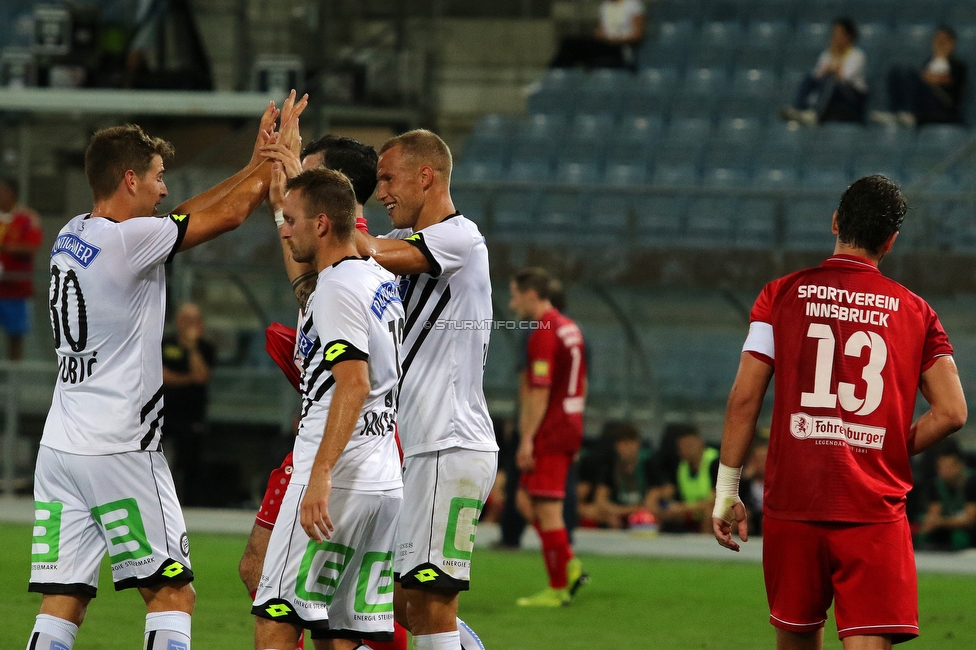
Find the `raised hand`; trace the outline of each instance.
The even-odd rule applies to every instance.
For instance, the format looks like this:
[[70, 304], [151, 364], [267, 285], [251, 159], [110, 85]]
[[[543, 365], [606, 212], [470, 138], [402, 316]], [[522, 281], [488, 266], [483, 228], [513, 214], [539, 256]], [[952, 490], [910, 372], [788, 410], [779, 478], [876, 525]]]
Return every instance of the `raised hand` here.
[[275, 106], [275, 102], [271, 101], [261, 118], [258, 133], [254, 147], [252, 152], [252, 156], [249, 164], [253, 165], [262, 162], [264, 158], [261, 153], [261, 147], [269, 142], [269, 134], [275, 133], [275, 124], [280, 112]]
[[304, 111], [308, 104], [308, 95], [306, 94], [296, 101], [296, 92], [292, 90], [282, 109], [280, 124], [281, 137], [280, 142], [297, 155], [300, 155], [301, 149], [301, 139], [299, 127], [299, 118]]
[[266, 145], [261, 148], [262, 155], [266, 158], [281, 164], [285, 173], [288, 178], [293, 178], [302, 172], [302, 163], [298, 153], [293, 151], [279, 142]]

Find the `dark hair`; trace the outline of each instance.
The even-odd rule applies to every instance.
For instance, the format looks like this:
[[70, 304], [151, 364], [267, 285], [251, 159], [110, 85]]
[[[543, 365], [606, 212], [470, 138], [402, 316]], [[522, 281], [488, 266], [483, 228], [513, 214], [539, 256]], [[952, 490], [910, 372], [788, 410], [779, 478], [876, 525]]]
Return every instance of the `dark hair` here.
[[942, 32], [949, 36], [954, 42], [958, 40], [957, 34], [953, 27], [944, 23], [937, 26], [935, 33]]
[[640, 441], [641, 437], [640, 433], [636, 426], [630, 422], [618, 422], [614, 430], [613, 435], [614, 442], [635, 441]]
[[437, 134], [425, 129], [415, 129], [390, 139], [379, 150], [380, 155], [395, 147], [401, 147], [404, 154], [413, 159], [419, 166], [428, 165], [449, 181], [453, 166], [452, 155], [448, 146]]
[[19, 195], [19, 182], [15, 178], [8, 176], [0, 176], [0, 183], [8, 187], [16, 199]]
[[354, 189], [357, 203], [363, 206], [373, 194], [377, 184], [377, 174], [376, 170], [378, 157], [374, 148], [351, 138], [330, 135], [326, 135], [308, 144], [302, 152], [302, 158], [322, 153], [325, 167], [342, 172], [351, 180]]
[[127, 171], [131, 170], [140, 178], [150, 169], [154, 156], [158, 155], [165, 160], [174, 154], [174, 147], [168, 142], [148, 135], [137, 125], [128, 124], [99, 130], [93, 136], [85, 154], [85, 173], [95, 201], [106, 198], [114, 194]]
[[549, 273], [544, 268], [538, 267], [530, 267], [519, 270], [514, 276], [512, 280], [520, 292], [525, 292], [531, 290], [535, 291], [540, 300], [547, 300], [551, 298], [552, 279]]
[[287, 191], [299, 190], [306, 210], [306, 219], [325, 213], [335, 232], [336, 238], [341, 241], [351, 240], [355, 226], [355, 195], [351, 181], [341, 172], [322, 167], [307, 170], [287, 181], [286, 186]]
[[908, 207], [906, 201], [897, 185], [883, 175], [872, 175], [856, 180], [843, 194], [837, 212], [838, 237], [842, 243], [877, 254], [884, 243], [896, 232], [900, 230]]
[[946, 439], [936, 445], [933, 450], [936, 458], [949, 456], [954, 457], [959, 459], [963, 459], [963, 455], [956, 441], [951, 439]]
[[848, 17], [838, 17], [833, 20], [832, 25], [841, 27], [849, 36], [853, 42], [857, 42], [859, 35], [859, 31], [854, 21]]

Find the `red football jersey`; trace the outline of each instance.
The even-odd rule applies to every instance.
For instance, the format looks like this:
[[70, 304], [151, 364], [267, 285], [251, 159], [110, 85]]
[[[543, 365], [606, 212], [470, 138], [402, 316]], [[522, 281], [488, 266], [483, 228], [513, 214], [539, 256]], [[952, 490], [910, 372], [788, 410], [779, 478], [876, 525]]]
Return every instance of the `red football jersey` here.
[[952, 355], [952, 349], [936, 313], [925, 301], [894, 281], [883, 276], [874, 264], [864, 258], [836, 255], [815, 268], [799, 271], [766, 285], [751, 312], [750, 333], [743, 350], [774, 366], [775, 396], [764, 488], [764, 513], [783, 519], [810, 521], [883, 522], [903, 518], [912, 476], [907, 447], [920, 377], [940, 356]]
[[[33, 296], [33, 285], [34, 253], [22, 253], [0, 252], [0, 262], [3, 270], [0, 276], [0, 298], [9, 299], [23, 299]], [[32, 212], [18, 207], [13, 213], [0, 215], [0, 241], [5, 246], [23, 246], [35, 250], [42, 244], [42, 231], [39, 217]]]
[[583, 414], [585, 399], [586, 360], [582, 333], [574, 322], [553, 308], [541, 316], [538, 329], [534, 330], [528, 340], [528, 364], [527, 373], [528, 385], [532, 387], [546, 387], [550, 389], [548, 405], [544, 418], [535, 438], [535, 449], [537, 453], [575, 453], [581, 447], [583, 431]]

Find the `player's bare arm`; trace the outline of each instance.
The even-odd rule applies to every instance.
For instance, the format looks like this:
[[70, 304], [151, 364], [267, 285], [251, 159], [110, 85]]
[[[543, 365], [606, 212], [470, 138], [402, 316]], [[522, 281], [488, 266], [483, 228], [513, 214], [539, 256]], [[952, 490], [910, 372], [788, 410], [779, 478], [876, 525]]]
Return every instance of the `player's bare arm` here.
[[358, 230], [355, 235], [357, 249], [360, 255], [372, 257], [376, 262], [389, 271], [397, 275], [413, 275], [431, 272], [431, 267], [429, 262], [420, 249], [403, 240], [377, 238]]
[[[302, 165], [298, 154], [279, 142], [270, 144], [262, 148], [263, 155], [272, 162], [272, 179], [269, 191], [268, 203], [273, 212], [282, 208], [284, 201], [286, 180], [301, 173]], [[295, 261], [291, 250], [286, 240], [279, 237], [285, 269], [300, 308], [305, 309], [309, 298], [316, 285], [318, 273], [312, 263], [302, 263]]]
[[913, 424], [908, 438], [909, 444], [909, 454], [914, 455], [920, 453], [944, 439], [965, 425], [968, 414], [967, 406], [956, 365], [952, 357], [944, 356], [937, 359], [928, 370], [922, 373], [919, 387], [923, 395], [930, 405], [930, 409]]
[[516, 458], [519, 469], [523, 471], [531, 471], [534, 467], [534, 460], [533, 456], [534, 440], [545, 416], [549, 400], [550, 392], [550, 387], [542, 387], [526, 386], [521, 406], [519, 422], [520, 430], [520, 443]]
[[742, 352], [740, 363], [729, 397], [723, 427], [720, 461], [720, 474], [713, 517], [713, 532], [719, 544], [734, 551], [739, 551], [739, 546], [732, 538], [732, 523], [736, 523], [737, 533], [742, 541], [748, 541], [747, 513], [738, 496], [738, 474], [734, 478], [734, 491], [730, 495], [728, 489], [723, 490], [721, 485], [725, 469], [741, 470], [752, 442], [764, 397], [773, 373], [773, 367], [758, 359], [748, 352]]
[[368, 362], [364, 360], [352, 359], [336, 363], [332, 368], [332, 375], [335, 380], [334, 394], [329, 409], [324, 435], [314, 460], [308, 487], [301, 505], [300, 523], [310, 538], [320, 542], [330, 538], [334, 527], [328, 511], [328, 505], [331, 492], [331, 472], [350, 439], [355, 428], [370, 390]]

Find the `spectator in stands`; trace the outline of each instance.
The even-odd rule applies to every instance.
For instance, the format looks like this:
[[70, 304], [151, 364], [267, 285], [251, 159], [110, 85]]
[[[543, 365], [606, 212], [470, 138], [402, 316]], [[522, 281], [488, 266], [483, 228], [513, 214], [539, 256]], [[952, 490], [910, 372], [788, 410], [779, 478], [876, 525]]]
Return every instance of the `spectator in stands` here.
[[613, 453], [606, 457], [597, 480], [592, 513], [600, 524], [613, 529], [628, 528], [628, 518], [643, 509], [649, 486], [647, 472], [647, 455], [642, 448], [640, 433], [635, 425], [628, 423], [619, 423], [614, 432]]
[[561, 41], [559, 50], [551, 64], [554, 68], [582, 66], [589, 68], [627, 68], [636, 71], [636, 51], [643, 39], [644, 33], [644, 7], [641, 0], [603, 0], [599, 12], [599, 23], [592, 37], [567, 37]]
[[215, 347], [204, 339], [204, 321], [198, 306], [192, 303], [184, 303], [176, 315], [176, 334], [164, 337], [162, 341], [164, 404], [163, 439], [181, 501], [185, 505], [200, 505], [201, 480], [200, 463], [202, 439], [206, 432], [206, 413], [208, 401], [208, 386], [212, 367], [215, 360]]
[[856, 25], [848, 18], [838, 18], [833, 21], [831, 41], [827, 49], [822, 52], [813, 71], [804, 78], [799, 87], [793, 106], [785, 108], [782, 113], [784, 119], [800, 122], [809, 126], [825, 121], [863, 121], [867, 96], [866, 67], [866, 57], [863, 51], [856, 47], [858, 32]]
[[695, 426], [681, 429], [676, 443], [680, 460], [673, 476], [661, 476], [658, 485], [649, 491], [646, 500], [647, 507], [661, 524], [662, 529], [680, 531], [709, 532], [711, 528], [711, 513], [715, 498], [714, 487], [719, 465], [719, 451], [713, 447], [708, 447]]
[[740, 482], [739, 493], [749, 515], [749, 532], [757, 536], [762, 536], [762, 508], [764, 489], [764, 480], [765, 468], [768, 450], [768, 430], [757, 438], [752, 447], [742, 473]]
[[937, 475], [928, 498], [928, 509], [919, 529], [918, 541], [920, 546], [949, 550], [959, 550], [976, 545], [976, 474], [966, 465], [964, 457], [955, 441], [947, 439], [936, 448]]
[[883, 124], [901, 124], [907, 127], [928, 123], [962, 123], [961, 105], [967, 74], [967, 65], [955, 55], [957, 40], [955, 31], [950, 26], [942, 25], [936, 31], [933, 38], [933, 54], [920, 70], [909, 66], [894, 66], [888, 74], [888, 85], [890, 112], [874, 111], [871, 116], [873, 120]]
[[32, 210], [18, 203], [18, 184], [12, 179], [0, 178], [0, 324], [7, 334], [8, 355], [11, 360], [21, 360], [24, 355], [24, 338], [30, 328], [29, 301], [33, 294], [34, 255], [42, 242], [42, 231], [38, 215]]

